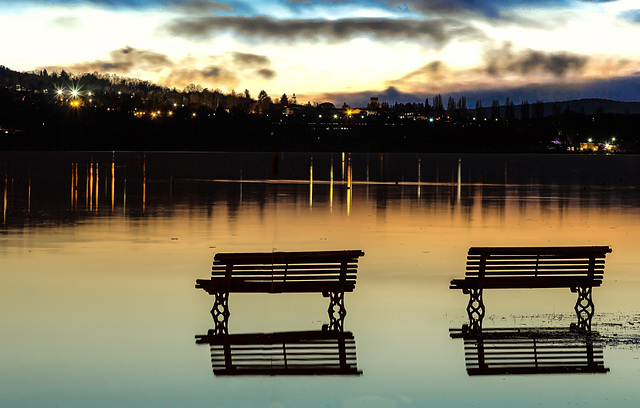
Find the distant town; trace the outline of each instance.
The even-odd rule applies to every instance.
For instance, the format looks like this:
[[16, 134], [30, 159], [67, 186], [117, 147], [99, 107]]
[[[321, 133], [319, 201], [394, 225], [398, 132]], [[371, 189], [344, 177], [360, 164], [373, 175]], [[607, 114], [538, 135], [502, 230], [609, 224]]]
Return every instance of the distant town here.
[[263, 91], [254, 97], [249, 91], [224, 93], [219, 90], [209, 90], [193, 84], [182, 90], [171, 89], [144, 81], [96, 73], [77, 75], [60, 72], [18, 72], [0, 65], [0, 150], [82, 150], [319, 151], [508, 152], [549, 152], [575, 154], [640, 153], [640, 103], [593, 99], [559, 102], [497, 100], [484, 107], [481, 100], [470, 102], [463, 96], [456, 98], [436, 95], [414, 103], [400, 103], [382, 100], [374, 94], [364, 107], [328, 102], [299, 102], [295, 93], [272, 96]]

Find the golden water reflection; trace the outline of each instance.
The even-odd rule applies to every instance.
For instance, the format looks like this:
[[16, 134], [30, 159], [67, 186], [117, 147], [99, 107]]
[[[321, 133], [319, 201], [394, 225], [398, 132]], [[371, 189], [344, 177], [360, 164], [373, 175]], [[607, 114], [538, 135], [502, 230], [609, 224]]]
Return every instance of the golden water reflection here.
[[[608, 259], [603, 285], [594, 292], [599, 326], [614, 322], [629, 331], [640, 326], [637, 298], [639, 287], [637, 244], [640, 240], [640, 159], [627, 157], [535, 157], [313, 153], [313, 176], [309, 154], [280, 153], [277, 177], [273, 176], [273, 154], [177, 154], [108, 152], [25, 156], [4, 154], [3, 221], [0, 236], [2, 275], [0, 358], [5, 369], [0, 375], [2, 401], [8, 406], [270, 406], [432, 406], [526, 406], [590, 405], [631, 407], [640, 397], [637, 386], [638, 352], [632, 345], [604, 350], [608, 375], [468, 378], [462, 344], [449, 338], [448, 330], [467, 321], [464, 297], [447, 289], [450, 280], [463, 274], [468, 247], [483, 245], [610, 245], [614, 251]], [[357, 289], [346, 299], [348, 314], [345, 330], [358, 334], [358, 367], [365, 375], [353, 377], [265, 378], [213, 378], [209, 350], [193, 345], [193, 334], [207, 332], [211, 325], [210, 300], [193, 287], [194, 280], [210, 273], [214, 252], [240, 252], [332, 250], [355, 247], [368, 253], [359, 264]], [[232, 333], [289, 333], [293, 331], [316, 331], [326, 320], [326, 300], [316, 295], [233, 297]], [[546, 327], [547, 315], [553, 326], [567, 326], [564, 311], [570, 310], [575, 300], [566, 289], [491, 293], [491, 315], [487, 316], [483, 327]], [[94, 168], [94, 193], [88, 195], [90, 162]], [[96, 174], [109, 191], [96, 195]], [[46, 348], [42, 344], [42, 333], [47, 333]]]

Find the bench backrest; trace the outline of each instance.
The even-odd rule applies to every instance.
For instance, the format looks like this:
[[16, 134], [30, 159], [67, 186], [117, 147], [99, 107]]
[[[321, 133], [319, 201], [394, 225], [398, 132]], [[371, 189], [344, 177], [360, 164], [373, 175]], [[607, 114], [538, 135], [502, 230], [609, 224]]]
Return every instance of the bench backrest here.
[[307, 287], [310, 291], [315, 287], [321, 287], [325, 284], [337, 284], [345, 291], [352, 291], [355, 285], [358, 259], [364, 252], [357, 250], [340, 251], [284, 252], [260, 253], [219, 253], [215, 255], [212, 270], [212, 278], [226, 278], [229, 282], [233, 278], [234, 282], [241, 281], [240, 284], [248, 286], [253, 285], [272, 284], [277, 285], [278, 291], [287, 290], [287, 285], [304, 291]]
[[212, 365], [214, 374], [227, 376], [232, 375], [359, 375], [363, 373], [357, 369], [355, 341], [352, 332], [320, 331], [243, 334], [198, 336], [196, 342], [200, 344], [210, 344]]
[[595, 280], [603, 280], [605, 256], [612, 251], [608, 246], [591, 246], [589, 247], [473, 247], [469, 249], [467, 260], [466, 277], [486, 278], [525, 277], [585, 277]]

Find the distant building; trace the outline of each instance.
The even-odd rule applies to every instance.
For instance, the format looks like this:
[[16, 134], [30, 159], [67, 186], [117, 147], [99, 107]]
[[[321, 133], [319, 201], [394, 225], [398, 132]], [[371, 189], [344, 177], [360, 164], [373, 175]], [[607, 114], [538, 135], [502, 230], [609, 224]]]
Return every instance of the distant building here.
[[590, 151], [595, 152], [599, 150], [599, 146], [591, 142], [586, 142], [588, 143], [580, 143], [580, 151]]
[[379, 99], [376, 95], [376, 97], [371, 97], [370, 100], [369, 105], [368, 103], [367, 109], [377, 109], [379, 106]]

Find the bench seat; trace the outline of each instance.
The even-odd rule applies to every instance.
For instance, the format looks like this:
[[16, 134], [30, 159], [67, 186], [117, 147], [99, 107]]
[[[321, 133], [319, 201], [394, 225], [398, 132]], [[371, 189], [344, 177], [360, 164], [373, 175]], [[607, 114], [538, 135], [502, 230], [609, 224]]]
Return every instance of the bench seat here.
[[358, 258], [365, 253], [359, 250], [335, 251], [283, 252], [259, 253], [219, 253], [214, 256], [211, 279], [196, 279], [196, 288], [201, 289], [214, 296], [214, 305], [211, 311], [218, 333], [227, 333], [227, 323], [229, 315], [228, 298], [230, 293], [321, 293], [330, 300], [328, 311], [331, 329], [341, 330], [346, 312], [344, 305], [344, 293], [354, 291], [356, 283]]
[[580, 246], [576, 247], [471, 247], [468, 252], [465, 278], [451, 280], [449, 289], [459, 289], [470, 296], [467, 308], [471, 326], [476, 329], [480, 328], [484, 314], [483, 289], [569, 288], [573, 292], [579, 293], [575, 308], [578, 318], [578, 325], [583, 329], [589, 329], [594, 307], [591, 297], [592, 288], [601, 286], [604, 276], [605, 255], [612, 250], [607, 246]]
[[196, 288], [201, 288], [211, 294], [222, 292], [251, 293], [317, 292], [325, 293], [334, 292], [352, 292], [355, 288], [358, 257], [365, 254], [361, 251], [315, 251], [311, 252], [238, 253], [220, 253], [215, 255], [211, 279], [200, 279], [196, 281]]

